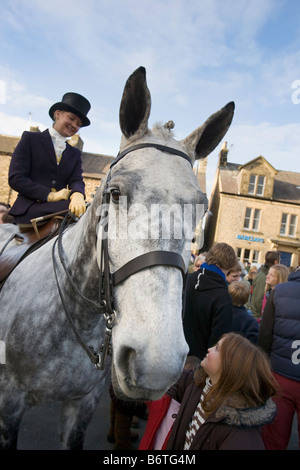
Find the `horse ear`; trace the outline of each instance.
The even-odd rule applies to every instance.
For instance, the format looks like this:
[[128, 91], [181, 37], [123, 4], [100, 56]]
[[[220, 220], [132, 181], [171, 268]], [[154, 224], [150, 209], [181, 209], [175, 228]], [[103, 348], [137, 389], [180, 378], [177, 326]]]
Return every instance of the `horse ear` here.
[[139, 67], [128, 79], [125, 85], [120, 106], [119, 119], [121, 131], [127, 139], [135, 134], [138, 137], [142, 136], [148, 129], [148, 119], [150, 114], [151, 104], [151, 96], [146, 81], [146, 69], [143, 67]]
[[181, 141], [186, 147], [192, 159], [199, 159], [204, 158], [211, 153], [223, 138], [231, 124], [234, 112], [235, 105], [234, 102], [230, 102], [208, 118], [202, 125]]

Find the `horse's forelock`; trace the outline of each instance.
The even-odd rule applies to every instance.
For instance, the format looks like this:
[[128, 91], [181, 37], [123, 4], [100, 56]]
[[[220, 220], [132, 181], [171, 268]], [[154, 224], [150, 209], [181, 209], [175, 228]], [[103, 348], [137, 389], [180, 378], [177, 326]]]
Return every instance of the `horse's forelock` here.
[[170, 137], [174, 137], [174, 134], [170, 127], [169, 128], [166, 124], [164, 125], [160, 122], [158, 122], [154, 124], [151, 131], [159, 137], [165, 139], [169, 139]]

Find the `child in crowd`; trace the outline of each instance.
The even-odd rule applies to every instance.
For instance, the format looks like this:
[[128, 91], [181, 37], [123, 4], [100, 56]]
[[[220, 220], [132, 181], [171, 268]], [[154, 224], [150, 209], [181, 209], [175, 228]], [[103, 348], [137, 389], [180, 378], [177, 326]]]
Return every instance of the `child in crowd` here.
[[226, 275], [226, 280], [229, 285], [233, 282], [240, 281], [241, 279], [242, 270], [241, 265], [237, 262], [228, 272]]
[[226, 281], [226, 276], [229, 270], [233, 268], [238, 262], [234, 249], [229, 245], [225, 243], [215, 243], [207, 253], [205, 261], [198, 270], [187, 275], [185, 292], [184, 293], [184, 308], [183, 325], [185, 338], [189, 347], [189, 351], [188, 355], [193, 355], [202, 360], [206, 353], [208, 348], [214, 345], [224, 333], [231, 331], [232, 321], [232, 302], [228, 290], [228, 285]]
[[233, 312], [232, 331], [242, 334], [255, 344], [257, 343], [258, 337], [259, 325], [257, 321], [253, 316], [249, 315], [246, 309], [245, 305], [249, 298], [250, 290], [250, 286], [243, 282], [233, 282], [228, 286], [228, 291], [231, 296], [233, 305]]
[[274, 418], [276, 411], [276, 406], [271, 397], [277, 393], [277, 385], [273, 377], [268, 359], [262, 350], [240, 334], [232, 332], [223, 335], [217, 344], [209, 349], [200, 366], [195, 372], [184, 370], [178, 382], [169, 390], [169, 394], [181, 404], [167, 443], [166, 450], [265, 450], [261, 435], [261, 426], [271, 422]]

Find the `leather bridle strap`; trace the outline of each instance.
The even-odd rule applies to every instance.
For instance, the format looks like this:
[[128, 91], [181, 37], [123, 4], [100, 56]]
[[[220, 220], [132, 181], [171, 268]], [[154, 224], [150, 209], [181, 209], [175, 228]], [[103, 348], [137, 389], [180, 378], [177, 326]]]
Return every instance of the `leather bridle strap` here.
[[111, 164], [110, 169], [117, 163], [126, 155], [131, 152], [142, 148], [148, 148], [150, 147], [155, 148], [161, 151], [180, 156], [186, 160], [193, 166], [193, 164], [191, 158], [185, 153], [177, 149], [172, 148], [170, 147], [155, 143], [142, 143], [130, 147], [126, 149], [117, 155], [117, 157], [113, 160]]
[[182, 256], [177, 253], [173, 252], [165, 251], [151, 251], [143, 254], [131, 260], [116, 271], [111, 274], [113, 283], [114, 286], [124, 281], [133, 274], [151, 266], [166, 265], [172, 266], [180, 269], [184, 280], [185, 276], [185, 265]]

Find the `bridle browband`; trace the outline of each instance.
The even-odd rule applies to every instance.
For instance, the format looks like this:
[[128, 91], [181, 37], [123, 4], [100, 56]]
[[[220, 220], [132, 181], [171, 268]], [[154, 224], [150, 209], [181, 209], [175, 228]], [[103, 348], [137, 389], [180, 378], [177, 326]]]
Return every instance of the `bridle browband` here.
[[[110, 342], [116, 314], [113, 307], [113, 287], [121, 283], [134, 274], [144, 269], [154, 266], [165, 265], [177, 268], [181, 271], [184, 281], [186, 274], [185, 264], [181, 255], [175, 252], [167, 251], [154, 251], [145, 253], [131, 260], [113, 273], [110, 272], [109, 265], [108, 240], [107, 237], [103, 238], [101, 244], [100, 269], [99, 303], [87, 298], [82, 294], [74, 283], [66, 266], [62, 245], [62, 235], [66, 225], [67, 215], [61, 226], [61, 230], [53, 246], [52, 255], [56, 281], [60, 297], [67, 317], [78, 341], [86, 352], [97, 369], [103, 370], [106, 362], [107, 357], [111, 352], [111, 347]], [[64, 270], [73, 288], [80, 296], [85, 301], [90, 303], [97, 308], [100, 313], [104, 314], [106, 321], [105, 335], [104, 342], [100, 349], [100, 354], [95, 352], [92, 346], [87, 346], [81, 337], [74, 324], [65, 302], [58, 282], [54, 252], [56, 243], [58, 243], [58, 251], [60, 260]], [[180, 150], [155, 143], [142, 143], [130, 147], [118, 154], [111, 164], [102, 196], [102, 206], [103, 208], [110, 203], [110, 194], [109, 187], [111, 176], [111, 170], [121, 159], [131, 152], [139, 149], [152, 147], [164, 152], [179, 156], [185, 159], [193, 166], [192, 162], [189, 156]], [[100, 214], [100, 222], [103, 215], [104, 214]]]

